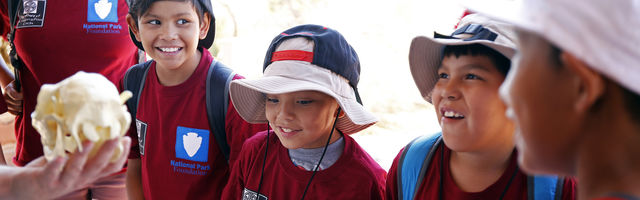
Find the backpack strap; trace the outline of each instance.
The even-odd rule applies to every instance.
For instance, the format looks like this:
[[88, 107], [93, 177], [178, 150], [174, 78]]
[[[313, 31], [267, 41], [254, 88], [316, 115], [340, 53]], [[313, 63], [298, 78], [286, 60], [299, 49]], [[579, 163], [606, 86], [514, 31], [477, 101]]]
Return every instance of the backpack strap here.
[[123, 83], [125, 90], [129, 90], [133, 93], [132, 98], [129, 99], [126, 104], [131, 115], [131, 119], [135, 123], [137, 108], [138, 103], [139, 105], [140, 96], [143, 90], [145, 81], [152, 61], [151, 60], [146, 62], [134, 65], [127, 70], [124, 76]]
[[562, 195], [564, 184], [564, 179], [556, 176], [527, 176], [527, 191], [528, 199], [533, 200], [562, 200]]
[[8, 6], [8, 15], [10, 22], [12, 31], [14, 29], [18, 8], [19, 3], [21, 3], [21, 0], [8, 0], [7, 4]]
[[[434, 153], [442, 142], [442, 133], [440, 132], [430, 136], [421, 136], [415, 139], [406, 146], [405, 147], [401, 156], [399, 159], [398, 174], [398, 199], [405, 200], [414, 199], [417, 191], [423, 181], [424, 176], [427, 170]], [[417, 161], [423, 161], [421, 162], [415, 162]]]
[[22, 0], [8, 0], [7, 5], [8, 9], [7, 13], [10, 21], [10, 32], [7, 37], [11, 48], [9, 55], [10, 60], [11, 64], [14, 68], [14, 86], [16, 91], [21, 92], [20, 70], [25, 66], [23, 62], [17, 53], [14, 42], [15, 36], [16, 26], [19, 7], [23, 6], [22, 5]]
[[[206, 83], [206, 102], [207, 114], [210, 126], [216, 141], [228, 164], [229, 160], [230, 148], [227, 139], [225, 129], [225, 118], [227, 113], [229, 102], [229, 85], [235, 75], [232, 69], [228, 68], [223, 64], [214, 59], [211, 64], [208, 73]], [[220, 87], [224, 85], [224, 89]]]

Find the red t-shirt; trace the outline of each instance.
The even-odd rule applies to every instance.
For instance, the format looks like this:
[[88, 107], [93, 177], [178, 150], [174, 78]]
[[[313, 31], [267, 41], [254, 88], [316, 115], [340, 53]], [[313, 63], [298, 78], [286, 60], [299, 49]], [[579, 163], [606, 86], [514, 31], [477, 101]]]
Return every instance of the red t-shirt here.
[[[469, 200], [482, 199], [499, 199], [502, 193], [507, 189], [503, 199], [518, 199], [527, 200], [527, 185], [526, 181], [527, 177], [523, 172], [516, 168], [517, 164], [517, 151], [512, 154], [509, 165], [503, 174], [498, 180], [483, 191], [474, 193], [462, 191], [456, 184], [451, 175], [449, 164], [451, 150], [444, 145], [444, 159], [441, 155], [442, 148], [438, 147], [432, 158], [420, 188], [417, 188], [418, 191], [416, 199], [439, 199], [440, 177], [440, 163], [443, 163], [443, 174], [445, 174], [443, 181], [443, 199]], [[398, 199], [398, 179], [397, 174], [398, 160], [402, 154], [402, 150], [396, 157], [389, 171], [389, 175], [386, 184], [386, 198], [389, 200], [394, 200]], [[575, 181], [570, 178], [565, 178], [562, 196], [563, 200], [571, 200], [575, 199]], [[511, 184], [508, 184], [515, 171], [515, 175]]]
[[[345, 134], [344, 138], [345, 144], [343, 153], [333, 165], [323, 171], [318, 171], [313, 179], [305, 197], [307, 199], [383, 199], [384, 193], [384, 182], [386, 178], [386, 173], [357, 143], [354, 139]], [[300, 199], [305, 188], [313, 172], [304, 170], [295, 166], [289, 156], [288, 151], [280, 142], [277, 136], [272, 131], [269, 137], [269, 146], [264, 175], [260, 192], [270, 200], [291, 199]], [[259, 185], [266, 142], [266, 131], [259, 133], [247, 140], [233, 169], [227, 186], [224, 191], [222, 199], [236, 200], [242, 198], [244, 189], [256, 192]]]
[[[31, 17], [21, 23], [16, 30], [15, 43], [17, 52], [27, 66], [20, 72], [20, 77], [24, 99], [22, 114], [16, 117], [16, 155], [12, 161], [17, 165], [22, 166], [43, 154], [40, 136], [32, 126], [30, 114], [34, 111], [39, 90], [42, 84], [49, 83], [56, 83], [80, 71], [101, 73], [114, 83], [120, 79], [128, 68], [137, 62], [137, 49], [130, 39], [126, 19], [128, 8], [125, 0], [114, 1], [104, 4], [97, 5], [97, 0], [81, 1], [35, 1], [35, 7], [24, 6], [28, 9], [18, 10], [19, 13], [28, 13]], [[0, 10], [3, 16], [7, 15], [7, 10]], [[7, 1], [2, 1], [2, 7], [6, 7]], [[8, 18], [3, 18], [5, 23], [9, 24]]]
[[0, 33], [1, 33], [4, 40], [4, 41], [8, 41], [7, 34], [10, 33], [10, 23], [8, 15], [8, 1], [2, 1], [0, 4]]
[[[210, 129], [206, 110], [205, 95], [207, 73], [213, 58], [209, 52], [201, 49], [202, 57], [194, 73], [184, 82], [175, 86], [163, 86], [158, 81], [155, 69], [155, 61], [151, 64], [138, 105], [137, 117], [129, 133], [133, 141], [130, 158], [141, 158], [141, 170], [143, 191], [146, 199], [219, 199], [229, 175], [229, 166], [220, 151], [214, 136]], [[230, 158], [230, 163], [234, 162], [240, 150], [245, 139], [260, 131], [266, 130], [266, 125], [252, 125], [247, 123], [238, 115], [230, 101], [229, 109], [226, 116], [225, 123], [227, 139], [231, 149]], [[143, 137], [138, 135], [136, 124], [141, 127]], [[140, 142], [139, 138], [144, 138], [144, 142]], [[243, 77], [236, 75], [235, 79]], [[143, 154], [139, 153], [142, 148]]]

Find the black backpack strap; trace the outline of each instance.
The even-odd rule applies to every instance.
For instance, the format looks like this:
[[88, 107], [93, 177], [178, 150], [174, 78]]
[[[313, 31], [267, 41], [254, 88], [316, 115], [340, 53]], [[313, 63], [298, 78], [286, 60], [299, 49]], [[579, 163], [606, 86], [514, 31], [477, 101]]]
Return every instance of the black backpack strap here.
[[132, 121], [135, 123], [137, 108], [144, 85], [149, 68], [152, 61], [151, 60], [146, 62], [134, 65], [127, 70], [124, 76], [123, 83], [124, 89], [132, 92], [133, 96], [126, 103], [130, 113]]
[[11, 27], [13, 30], [15, 23], [17, 14], [18, 6], [21, 1], [22, 0], [8, 0], [8, 16], [10, 21]]
[[19, 78], [20, 76], [19, 74], [21, 69], [25, 66], [21, 59], [17, 53], [14, 42], [16, 27], [18, 12], [20, 5], [21, 7], [22, 1], [20, 0], [8, 0], [8, 15], [10, 22], [10, 26], [11, 30], [7, 38], [10, 44], [11, 49], [9, 55], [11, 64], [14, 68], [14, 86], [16, 91], [19, 92], [21, 91], [21, 82]]
[[[230, 148], [227, 141], [225, 129], [225, 118], [227, 113], [229, 102], [229, 85], [235, 75], [232, 70], [216, 60], [213, 60], [208, 71], [206, 83], [206, 102], [207, 114], [210, 126], [217, 143], [228, 164], [229, 161]], [[222, 85], [225, 88], [221, 88]]]

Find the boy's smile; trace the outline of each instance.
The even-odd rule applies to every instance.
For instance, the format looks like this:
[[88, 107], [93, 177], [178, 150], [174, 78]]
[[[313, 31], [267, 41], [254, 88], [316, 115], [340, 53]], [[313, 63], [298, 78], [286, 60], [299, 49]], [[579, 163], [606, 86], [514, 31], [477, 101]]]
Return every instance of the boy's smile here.
[[[280, 94], [267, 94], [265, 110], [266, 117], [282, 144], [288, 149], [307, 148], [318, 148], [324, 146], [331, 131], [337, 113], [338, 105], [334, 98], [318, 91], [302, 91]], [[339, 133], [334, 132], [331, 139], [332, 143], [341, 137]]]
[[279, 126], [275, 126], [277, 127], [273, 127], [280, 130], [280, 135], [283, 137], [289, 137], [293, 136], [302, 131], [302, 129], [297, 129], [297, 130], [286, 128]]
[[455, 120], [464, 119], [464, 114], [450, 108], [445, 107], [441, 107], [443, 108], [440, 108], [440, 111], [442, 118], [441, 120], [452, 119], [450, 120]]

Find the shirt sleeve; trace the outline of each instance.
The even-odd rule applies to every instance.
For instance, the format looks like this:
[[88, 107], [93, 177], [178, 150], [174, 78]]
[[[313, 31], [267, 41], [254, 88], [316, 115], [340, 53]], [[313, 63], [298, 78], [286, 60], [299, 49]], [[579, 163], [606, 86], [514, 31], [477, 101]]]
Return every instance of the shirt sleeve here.
[[576, 195], [576, 181], [574, 178], [570, 177], [565, 177], [563, 187], [562, 199], [565, 200], [575, 200], [577, 196]]
[[386, 183], [386, 189], [385, 191], [386, 195], [385, 195], [387, 200], [397, 200], [398, 198], [398, 190], [397, 177], [398, 173], [397, 170], [399, 158], [401, 157], [403, 150], [403, 148], [397, 155], [394, 159], [391, 167], [388, 171]]
[[10, 31], [10, 22], [8, 14], [8, 1], [0, 1], [0, 32], [5, 40], [5, 41], [9, 40], [7, 38], [7, 35]]
[[249, 138], [248, 141], [243, 144], [241, 150], [238, 155], [238, 159], [231, 166], [230, 171], [231, 171], [228, 182], [223, 191], [221, 199], [226, 200], [226, 199], [231, 200], [242, 199], [242, 194], [245, 187], [245, 174], [250, 174], [251, 167], [257, 159], [256, 158], [262, 148], [259, 144], [266, 138], [266, 131], [261, 133], [257, 133], [255, 137]]

